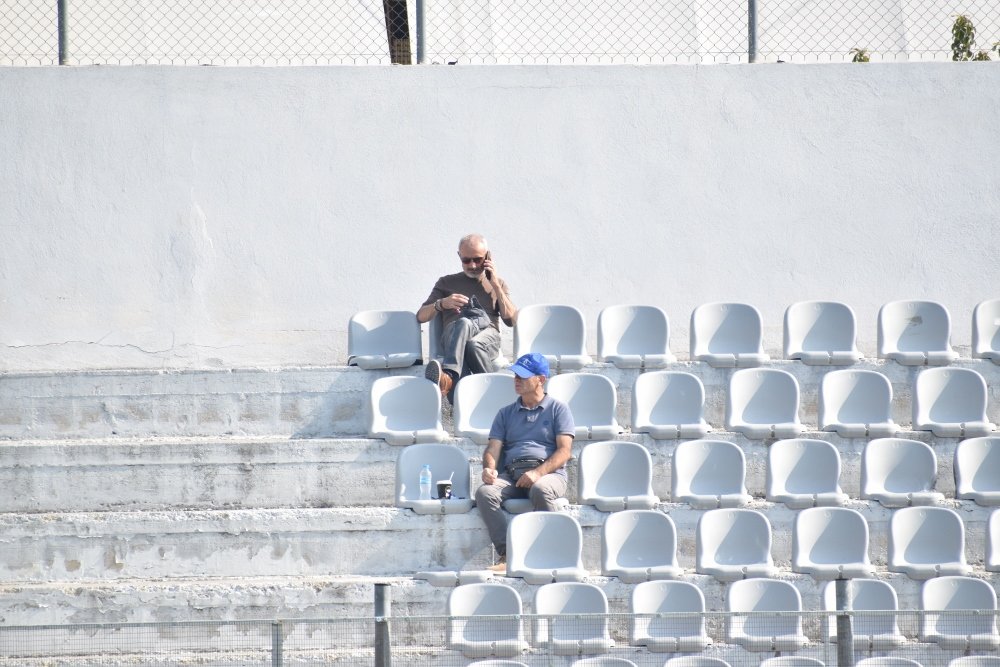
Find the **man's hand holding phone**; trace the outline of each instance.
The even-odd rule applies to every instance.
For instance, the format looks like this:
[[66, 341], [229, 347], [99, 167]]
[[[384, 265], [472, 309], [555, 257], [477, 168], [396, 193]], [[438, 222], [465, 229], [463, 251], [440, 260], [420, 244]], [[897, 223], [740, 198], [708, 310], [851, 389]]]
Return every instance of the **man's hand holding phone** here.
[[493, 263], [491, 253], [491, 251], [487, 251], [485, 255], [483, 264], [484, 272], [486, 279], [491, 282], [493, 281], [495, 276]]

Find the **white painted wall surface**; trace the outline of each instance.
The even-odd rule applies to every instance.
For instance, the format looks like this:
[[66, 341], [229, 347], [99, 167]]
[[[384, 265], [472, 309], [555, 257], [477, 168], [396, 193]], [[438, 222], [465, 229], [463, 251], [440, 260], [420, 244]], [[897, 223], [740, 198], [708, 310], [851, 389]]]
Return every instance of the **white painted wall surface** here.
[[971, 308], [982, 299], [1000, 297], [1000, 197], [999, 66], [988, 63], [888, 65], [668, 67], [0, 68], [0, 370], [333, 365], [346, 362], [346, 321], [358, 309], [416, 309], [441, 273], [459, 270], [454, 244], [465, 231], [483, 231], [518, 304], [561, 302], [581, 307], [590, 325], [588, 349], [596, 351], [596, 315], [607, 305], [626, 302], [659, 304], [672, 320], [672, 350], [686, 359], [688, 318], [696, 305], [715, 300], [746, 301], [762, 309], [767, 350], [780, 358], [782, 313], [790, 302], [834, 298], [852, 305], [858, 316], [860, 348], [875, 356], [875, 315], [882, 302], [904, 298], [940, 299], [952, 312], [954, 345], [969, 356]]

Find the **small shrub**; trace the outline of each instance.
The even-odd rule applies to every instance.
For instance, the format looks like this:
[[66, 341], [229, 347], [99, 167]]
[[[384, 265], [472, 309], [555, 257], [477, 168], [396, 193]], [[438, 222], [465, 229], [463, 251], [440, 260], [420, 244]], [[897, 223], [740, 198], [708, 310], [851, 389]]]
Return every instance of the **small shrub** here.
[[870, 62], [870, 55], [867, 49], [855, 48], [850, 51], [852, 55], [852, 63], [866, 63]]

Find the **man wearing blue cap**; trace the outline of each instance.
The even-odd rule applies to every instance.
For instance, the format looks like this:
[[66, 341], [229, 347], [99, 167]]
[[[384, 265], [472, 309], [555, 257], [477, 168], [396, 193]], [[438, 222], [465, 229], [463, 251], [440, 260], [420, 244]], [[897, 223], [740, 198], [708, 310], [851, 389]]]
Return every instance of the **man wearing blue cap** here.
[[482, 486], [476, 491], [476, 502], [498, 555], [498, 562], [493, 569], [502, 570], [506, 568], [506, 546], [507, 518], [500, 506], [508, 498], [530, 498], [535, 510], [558, 511], [557, 500], [565, 495], [567, 484], [565, 465], [570, 458], [575, 427], [568, 405], [545, 394], [545, 383], [549, 375], [549, 365], [544, 356], [535, 352], [520, 357], [510, 368], [515, 373], [514, 384], [518, 399], [500, 410], [494, 420], [483, 456]]

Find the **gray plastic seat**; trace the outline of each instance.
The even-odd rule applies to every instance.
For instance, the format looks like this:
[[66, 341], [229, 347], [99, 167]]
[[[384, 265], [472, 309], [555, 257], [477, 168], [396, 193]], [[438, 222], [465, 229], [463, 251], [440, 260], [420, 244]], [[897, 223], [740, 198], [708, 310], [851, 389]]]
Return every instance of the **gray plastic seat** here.
[[584, 319], [582, 313], [574, 307], [566, 305], [536, 304], [523, 307], [519, 310], [516, 324], [514, 328], [514, 353], [515, 359], [530, 352], [540, 353], [545, 356], [549, 362], [553, 372], [561, 372], [569, 370], [578, 370], [592, 362], [586, 351], [586, 341]]
[[[520, 595], [512, 587], [495, 583], [480, 583], [460, 586], [452, 590], [447, 601], [447, 614], [450, 618], [447, 627], [447, 644], [449, 649], [461, 651], [464, 656], [469, 658], [496, 657], [511, 657], [519, 655], [528, 649], [521, 623], [522, 605]], [[486, 616], [491, 618], [478, 619], [474, 616]]]
[[454, 391], [453, 417], [456, 436], [470, 437], [476, 444], [484, 446], [488, 443], [489, 431], [500, 408], [513, 403], [517, 398], [514, 388], [513, 376], [507, 373], [485, 373], [466, 376], [458, 382]]
[[705, 391], [701, 380], [693, 374], [676, 371], [653, 371], [640, 374], [633, 385], [632, 400], [631, 427], [632, 433], [646, 433], [655, 439], [699, 438], [710, 432], [711, 428], [704, 418]]
[[[898, 598], [892, 586], [884, 581], [873, 579], [854, 579], [847, 583], [850, 609], [856, 611], [887, 612], [883, 614], [860, 614], [852, 617], [852, 629], [853, 645], [856, 650], [879, 651], [890, 650], [903, 644], [906, 640], [898, 627], [896, 612], [898, 611]], [[836, 582], [831, 581], [824, 587], [823, 596], [824, 610], [836, 611]], [[827, 636], [831, 644], [837, 641], [837, 626], [835, 617], [829, 617]]]
[[[441, 514], [462, 513], [470, 511], [473, 505], [472, 495], [470, 491], [470, 469], [468, 455], [457, 447], [447, 444], [415, 444], [401, 450], [396, 462], [396, 506], [410, 509], [419, 514]], [[419, 500], [419, 475], [423, 465], [430, 465], [432, 473], [432, 500]], [[438, 499], [436, 481], [450, 479], [452, 483], [452, 499]]]
[[837, 447], [825, 441], [809, 439], [787, 439], [775, 442], [768, 449], [766, 496], [769, 501], [783, 504], [792, 509], [822, 506], [842, 505], [849, 498], [840, 487], [841, 460]]
[[[996, 615], [988, 613], [967, 613], [949, 614], [925, 613], [922, 619], [919, 634], [921, 641], [937, 643], [941, 648], [948, 650], [994, 650], [1000, 647], [1000, 637], [998, 633]], [[956, 612], [966, 611], [983, 612], [995, 612], [997, 608], [997, 596], [989, 582], [979, 579], [961, 576], [948, 576], [926, 581], [920, 592], [921, 609], [927, 612], [933, 611]]]
[[969, 655], [953, 659], [949, 662], [947, 667], [1000, 667], [1000, 656]]
[[1000, 510], [994, 510], [987, 521], [986, 540], [985, 569], [991, 572], [1000, 572]]
[[926, 505], [932, 505], [944, 499], [944, 495], [934, 490], [937, 477], [937, 461], [933, 449], [925, 443], [913, 440], [897, 438], [882, 438], [870, 441], [863, 450], [861, 461], [861, 498], [865, 500], [877, 500], [883, 507], [895, 508]]
[[673, 502], [685, 502], [698, 509], [745, 506], [751, 499], [745, 484], [745, 455], [740, 447], [730, 442], [713, 440], [696, 440], [679, 443], [673, 453], [671, 471], [671, 498]]
[[844, 437], [891, 437], [899, 431], [899, 426], [891, 419], [892, 389], [889, 381], [883, 374], [873, 371], [852, 369], [833, 371], [823, 376], [820, 386], [818, 416], [820, 430], [833, 431]]
[[375, 438], [382, 438], [390, 445], [408, 445], [416, 443], [441, 442], [449, 436], [442, 428], [441, 417], [441, 394], [436, 385], [421, 377], [404, 376], [380, 377], [372, 384], [369, 400], [369, 421], [368, 436]]
[[740, 433], [751, 439], [792, 438], [800, 434], [804, 429], [799, 420], [799, 388], [797, 380], [788, 372], [776, 369], [742, 369], [734, 372], [730, 378], [726, 414], [726, 425], [729, 430]]
[[1000, 364], [1000, 299], [982, 301], [974, 308], [972, 326], [972, 357], [977, 358], [989, 359], [996, 364]]
[[908, 507], [895, 511], [891, 517], [888, 553], [888, 567], [890, 571], [906, 573], [910, 578], [919, 580], [948, 575], [967, 575], [972, 569], [966, 564], [964, 526], [958, 514], [951, 509], [940, 507]]
[[856, 325], [854, 311], [844, 303], [821, 301], [807, 301], [792, 304], [786, 310], [784, 317], [784, 356], [788, 359], [799, 360], [808, 365], [850, 365], [863, 358], [856, 345]]
[[894, 656], [875, 656], [860, 660], [855, 663], [855, 667], [922, 667], [921, 663], [911, 659]]
[[691, 314], [690, 337], [690, 357], [692, 361], [703, 361], [714, 367], [753, 367], [761, 365], [769, 359], [762, 346], [762, 324], [759, 311], [751, 305], [739, 303], [709, 303], [697, 306]]
[[582, 561], [582, 530], [576, 519], [566, 514], [554, 512], [529, 512], [514, 516], [508, 524], [507, 541], [507, 577], [522, 577], [527, 583], [538, 584], [557, 582], [580, 581], [586, 574]]
[[583, 658], [576, 660], [572, 663], [571, 667], [637, 667], [635, 663], [624, 658], [608, 656], [595, 656], [597, 657]]
[[546, 388], [548, 394], [568, 405], [576, 427], [575, 434], [576, 440], [602, 440], [616, 438], [623, 431], [616, 420], [617, 394], [614, 383], [604, 375], [585, 373], [566, 373], [549, 378]]
[[662, 667], [730, 667], [729, 663], [722, 659], [718, 658], [703, 656], [679, 656], [667, 660]]
[[669, 322], [665, 312], [655, 306], [633, 305], [617, 305], [604, 308], [599, 315], [597, 325], [598, 356], [602, 361], [609, 362], [620, 368], [661, 369], [676, 360], [669, 350]]
[[997, 427], [987, 419], [987, 385], [982, 376], [974, 370], [963, 368], [931, 368], [921, 371], [916, 377], [913, 393], [913, 430], [929, 430], [939, 437], [958, 437], [969, 438], [989, 435]]
[[485, 659], [471, 662], [465, 667], [529, 667], [525, 663], [513, 660], [497, 659]]
[[913, 300], [902, 300], [884, 304], [878, 312], [877, 337], [878, 358], [893, 360], [903, 365], [946, 365], [957, 359], [958, 355], [952, 350], [950, 342], [950, 316], [946, 308], [938, 302]]
[[577, 655], [605, 653], [614, 646], [608, 627], [608, 603], [605, 593], [599, 588], [591, 584], [575, 582], [562, 582], [543, 585], [534, 595], [534, 645], [540, 648], [546, 648], [552, 653], [558, 655]]
[[794, 522], [792, 548], [792, 571], [808, 574], [818, 580], [843, 579], [873, 576], [874, 570], [868, 555], [869, 533], [867, 521], [860, 513], [852, 509], [837, 507], [816, 507], [803, 510], [796, 515]]
[[801, 595], [791, 583], [770, 579], [747, 579], [730, 584], [727, 599], [727, 611], [738, 614], [730, 617], [727, 636], [729, 643], [734, 643], [749, 651], [795, 651], [806, 645], [808, 641], [802, 630], [802, 620], [800, 614], [757, 614], [745, 616], [738, 613], [759, 612], [802, 612]]
[[601, 511], [612, 512], [630, 509], [651, 509], [659, 503], [659, 499], [652, 491], [652, 461], [647, 449], [638, 443], [618, 441], [587, 443], [580, 453], [578, 463], [578, 502], [582, 505], [592, 505]]
[[357, 366], [366, 370], [407, 367], [422, 362], [420, 326], [414, 313], [406, 311], [369, 310], [356, 313], [349, 321], [348, 334], [348, 366]]
[[956, 497], [960, 499], [973, 500], [979, 505], [988, 506], [1000, 506], [1000, 436], [967, 439], [960, 442], [956, 448], [954, 458], [954, 472], [956, 484]]
[[825, 663], [818, 659], [801, 656], [779, 656], [766, 659], [760, 662], [759, 667], [825, 667]]
[[[704, 595], [696, 586], [688, 582], [674, 581], [648, 581], [635, 586], [632, 591], [630, 609], [632, 615], [630, 627], [630, 645], [646, 647], [650, 652], [699, 652], [713, 642], [706, 632]], [[677, 616], [683, 613], [689, 612], [690, 616]]]
[[626, 510], [609, 515], [604, 522], [601, 533], [602, 549], [602, 576], [617, 577], [623, 582], [631, 584], [654, 580], [678, 578], [684, 571], [678, 565], [676, 527], [669, 516], [661, 512], [650, 510]]
[[755, 577], [773, 577], [776, 573], [771, 552], [772, 535], [770, 523], [764, 514], [754, 510], [744, 509], [717, 509], [705, 512], [699, 519], [696, 531], [696, 571], [700, 574], [708, 574], [721, 581], [734, 581]]

